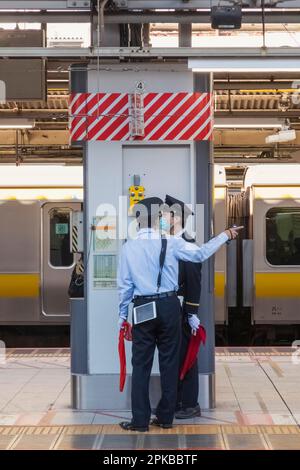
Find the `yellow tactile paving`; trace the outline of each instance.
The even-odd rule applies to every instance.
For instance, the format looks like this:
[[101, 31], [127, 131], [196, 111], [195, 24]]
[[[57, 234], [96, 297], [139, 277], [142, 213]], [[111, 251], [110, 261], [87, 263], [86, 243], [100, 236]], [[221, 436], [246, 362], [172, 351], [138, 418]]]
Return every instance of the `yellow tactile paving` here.
[[[193, 443], [200, 448], [207, 442], [211, 442], [214, 447], [227, 449], [234, 448], [256, 448], [271, 449], [280, 446], [280, 435], [283, 439], [290, 435], [295, 436], [293, 443], [298, 449], [300, 442], [297, 437], [300, 433], [298, 426], [284, 425], [259, 425], [249, 426], [227, 425], [179, 425], [170, 430], [155, 428], [148, 433], [135, 433], [122, 431], [118, 425], [76, 425], [72, 426], [28, 426], [4, 426], [0, 427], [0, 446], [9, 449], [21, 449], [30, 448], [35, 449], [80, 448], [80, 446], [93, 447], [105, 437], [107, 446], [111, 437], [114, 446], [122, 436], [132, 436], [133, 440], [128, 441], [130, 447], [130, 442], [143, 436], [149, 436], [150, 442], [156, 443], [155, 436], [162, 436], [174, 435], [174, 445], [180, 445], [182, 437], [177, 441], [176, 435], [181, 436], [186, 436], [186, 439], [193, 439]], [[136, 446], [139, 441], [135, 441]]]
[[52, 435], [59, 434], [63, 431], [64, 427], [65, 426], [25, 426], [23, 427], [24, 431], [24, 434], [29, 435], [34, 435], [32, 436], [39, 435]]
[[271, 426], [261, 426], [261, 431], [265, 434], [281, 434], [285, 435], [290, 434], [300, 434], [300, 430], [298, 426], [286, 425], [273, 425]]
[[[176, 425], [171, 429], [164, 429], [153, 426], [150, 427], [150, 432], [157, 434], [179, 434], [184, 435], [195, 434], [199, 435], [206, 434], [256, 434], [260, 433], [271, 434], [300, 434], [300, 428], [296, 425], [208, 425], [194, 425]], [[124, 431], [117, 425], [94, 425], [89, 425], [54, 426], [0, 426], [0, 435], [14, 435], [19, 434], [34, 435], [55, 435], [53, 434], [81, 435], [94, 434], [98, 435], [102, 434], [106, 435], [123, 434], [133, 434], [132, 432]]]
[[65, 426], [63, 429], [63, 434], [70, 435], [85, 435], [104, 434], [103, 425], [75, 425], [71, 426]]
[[259, 432], [259, 426], [248, 426], [230, 425], [223, 425], [217, 426], [215, 426], [222, 430], [224, 434], [235, 434], [239, 435], [244, 434], [258, 434]]
[[[217, 357], [235, 357], [258, 356], [290, 356], [293, 352], [292, 347], [289, 351], [283, 350], [279, 347], [267, 347], [264, 349], [263, 347], [256, 349], [257, 348], [249, 347], [239, 348], [239, 351], [235, 351], [228, 347], [224, 347], [220, 348], [216, 347], [215, 353]], [[27, 348], [15, 348], [13, 349], [7, 349], [6, 354], [7, 358], [46, 357], [70, 357], [70, 348], [53, 348], [53, 350], [50, 348]]]
[[1, 426], [0, 429], [0, 435], [16, 435], [21, 433], [24, 428], [25, 427], [13, 426]]

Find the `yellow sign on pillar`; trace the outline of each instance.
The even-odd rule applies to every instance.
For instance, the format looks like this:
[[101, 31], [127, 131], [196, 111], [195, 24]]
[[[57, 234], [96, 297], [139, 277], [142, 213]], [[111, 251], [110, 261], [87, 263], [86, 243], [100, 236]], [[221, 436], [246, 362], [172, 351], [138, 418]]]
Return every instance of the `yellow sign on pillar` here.
[[131, 208], [136, 204], [141, 201], [145, 198], [145, 188], [142, 186], [136, 186], [132, 185], [134, 186], [130, 186], [129, 190], [130, 202], [130, 208]]

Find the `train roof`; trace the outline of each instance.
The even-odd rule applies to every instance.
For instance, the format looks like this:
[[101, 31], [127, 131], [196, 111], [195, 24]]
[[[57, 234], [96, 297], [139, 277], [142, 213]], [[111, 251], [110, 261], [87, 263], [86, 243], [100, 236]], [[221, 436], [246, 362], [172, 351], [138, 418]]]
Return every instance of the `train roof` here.
[[250, 166], [247, 170], [244, 179], [244, 187], [245, 189], [252, 186], [259, 185], [300, 185], [300, 164], [283, 164], [280, 163], [276, 164], [261, 164]]
[[20, 166], [12, 165], [0, 165], [0, 187], [4, 188], [13, 187], [70, 187], [81, 187], [83, 184], [83, 166], [49, 165], [29, 165], [25, 164]]

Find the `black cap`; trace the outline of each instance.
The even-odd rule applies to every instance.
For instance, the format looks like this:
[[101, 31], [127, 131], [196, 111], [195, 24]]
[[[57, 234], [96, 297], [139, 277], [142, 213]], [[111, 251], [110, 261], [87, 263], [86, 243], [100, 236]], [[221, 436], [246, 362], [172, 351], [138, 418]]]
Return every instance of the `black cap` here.
[[173, 215], [177, 215], [183, 218], [184, 222], [188, 217], [190, 215], [194, 215], [193, 211], [182, 201], [169, 195], [166, 195], [165, 199], [165, 203], [169, 206], [170, 210], [175, 214]]
[[[133, 206], [132, 213], [135, 217], [140, 219], [140, 223], [144, 226], [152, 227], [156, 220], [160, 214], [160, 209], [163, 204], [163, 200], [157, 197], [150, 197], [142, 200]], [[147, 224], [144, 222], [147, 221]]]

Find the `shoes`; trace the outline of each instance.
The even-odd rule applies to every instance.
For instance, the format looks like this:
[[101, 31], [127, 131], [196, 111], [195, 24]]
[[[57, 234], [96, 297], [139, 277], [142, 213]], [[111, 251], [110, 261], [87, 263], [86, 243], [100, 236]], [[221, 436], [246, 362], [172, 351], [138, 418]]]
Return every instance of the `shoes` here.
[[148, 426], [144, 426], [144, 427], [134, 425], [132, 422], [125, 421], [118, 424], [120, 425], [120, 426], [123, 430], [128, 431], [132, 431], [145, 432], [149, 431], [149, 427]]
[[160, 427], [164, 429], [170, 429], [174, 426], [170, 423], [171, 424], [164, 423], [160, 423], [157, 418], [155, 418], [150, 421], [150, 425], [152, 425]]
[[195, 407], [183, 408], [176, 412], [175, 414], [175, 418], [178, 419], [188, 419], [201, 416], [201, 412], [199, 404]]

